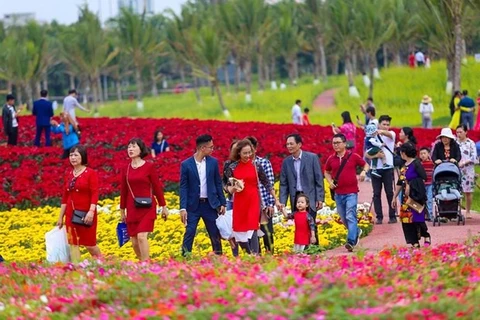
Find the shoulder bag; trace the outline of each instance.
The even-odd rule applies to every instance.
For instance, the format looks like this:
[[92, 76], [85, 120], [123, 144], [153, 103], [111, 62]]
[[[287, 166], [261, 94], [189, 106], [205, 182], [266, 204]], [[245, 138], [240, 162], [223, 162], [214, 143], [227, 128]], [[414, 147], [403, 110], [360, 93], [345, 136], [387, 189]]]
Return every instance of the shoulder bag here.
[[127, 170], [127, 174], [126, 179], [127, 185], [133, 198], [135, 207], [140, 208], [148, 208], [152, 207], [152, 191], [150, 188], [151, 193], [150, 197], [135, 197], [129, 183], [128, 179], [129, 169], [131, 165], [132, 164], [129, 164]]
[[[339, 177], [344, 168], [346, 164], [353, 152], [350, 152], [342, 161], [335, 177], [333, 181], [334, 184], [337, 185]], [[330, 191], [331, 197], [334, 201], [335, 193], [335, 189], [330, 188]]]
[[75, 209], [73, 202], [73, 200], [71, 201], [72, 203], [73, 213], [71, 221], [73, 224], [89, 227], [92, 225], [90, 224], [86, 224], [84, 221], [85, 218], [88, 213], [88, 211], [78, 210]]

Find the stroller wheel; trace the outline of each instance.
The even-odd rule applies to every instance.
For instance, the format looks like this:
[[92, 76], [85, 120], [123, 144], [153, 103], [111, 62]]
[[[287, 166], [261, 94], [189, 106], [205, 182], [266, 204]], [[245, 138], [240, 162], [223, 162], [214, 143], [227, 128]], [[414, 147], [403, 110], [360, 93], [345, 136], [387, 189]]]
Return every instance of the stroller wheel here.
[[433, 225], [435, 228], [436, 224], [437, 219], [435, 217], [433, 220]]
[[457, 225], [460, 225], [460, 223], [462, 219], [461, 215], [458, 215], [457, 220]]

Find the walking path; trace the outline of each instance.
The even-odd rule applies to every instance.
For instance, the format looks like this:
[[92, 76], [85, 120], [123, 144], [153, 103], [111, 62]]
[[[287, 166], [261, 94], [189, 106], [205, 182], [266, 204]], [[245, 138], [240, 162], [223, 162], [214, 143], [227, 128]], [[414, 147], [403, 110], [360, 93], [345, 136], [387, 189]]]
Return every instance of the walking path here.
[[318, 96], [315, 99], [313, 103], [313, 108], [317, 110], [322, 110], [328, 108], [334, 108], [335, 106], [335, 94], [338, 89], [330, 89], [323, 92]]
[[[396, 246], [401, 247], [406, 245], [400, 222], [393, 224], [388, 224], [388, 211], [387, 202], [383, 191], [382, 203], [383, 209], [384, 220], [382, 225], [374, 225], [373, 231], [367, 236], [361, 239], [359, 244], [354, 251], [364, 250], [368, 252], [374, 253], [379, 251], [386, 247]], [[432, 246], [445, 243], [458, 242], [456, 243], [464, 242], [469, 236], [480, 236], [480, 214], [473, 213], [474, 219], [466, 219], [466, 225], [457, 226], [457, 221], [433, 227], [432, 222], [427, 222], [432, 241]], [[359, 203], [372, 202], [372, 188], [370, 182], [359, 183], [360, 188], [359, 199]], [[351, 255], [353, 253], [348, 253], [343, 246], [326, 252], [327, 256]]]

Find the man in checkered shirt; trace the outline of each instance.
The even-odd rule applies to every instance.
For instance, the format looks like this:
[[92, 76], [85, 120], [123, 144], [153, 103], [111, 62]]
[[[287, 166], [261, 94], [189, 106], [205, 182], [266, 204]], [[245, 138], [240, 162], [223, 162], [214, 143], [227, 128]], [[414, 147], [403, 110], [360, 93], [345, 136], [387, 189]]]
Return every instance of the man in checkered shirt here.
[[[262, 223], [260, 226], [261, 231], [265, 234], [263, 237], [265, 250], [273, 254], [273, 245], [274, 241], [273, 234], [273, 223], [272, 219], [274, 212], [275, 200], [271, 193], [263, 186], [263, 184], [259, 183], [259, 188], [261, 196], [262, 206], [261, 204], [262, 210], [268, 219], [268, 223]], [[256, 138], [252, 136], [246, 138], [251, 142], [254, 148], [254, 162], [261, 165], [273, 189], [274, 183], [274, 174], [272, 166], [270, 161], [265, 158], [259, 157], [256, 155], [258, 142]]]

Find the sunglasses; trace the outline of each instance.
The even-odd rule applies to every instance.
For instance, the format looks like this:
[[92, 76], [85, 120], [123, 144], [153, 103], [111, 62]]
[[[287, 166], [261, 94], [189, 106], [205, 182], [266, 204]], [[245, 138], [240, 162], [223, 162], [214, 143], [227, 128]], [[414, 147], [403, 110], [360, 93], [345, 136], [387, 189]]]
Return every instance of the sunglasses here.
[[70, 191], [74, 189], [77, 178], [78, 177], [73, 177], [71, 181], [70, 182], [69, 186], [68, 191]]

